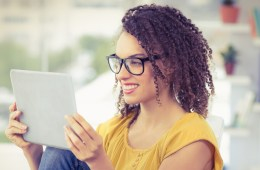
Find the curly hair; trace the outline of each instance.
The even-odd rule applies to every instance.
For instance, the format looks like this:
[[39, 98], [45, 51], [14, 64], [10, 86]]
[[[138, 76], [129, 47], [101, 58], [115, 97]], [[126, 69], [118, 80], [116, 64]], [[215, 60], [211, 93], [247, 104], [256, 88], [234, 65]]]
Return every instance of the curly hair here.
[[[125, 31], [136, 37], [140, 44], [145, 50], [149, 56], [159, 56], [163, 64], [163, 71], [161, 67], [157, 66], [156, 62], [150, 58], [152, 65], [154, 76], [154, 82], [156, 89], [157, 102], [160, 104], [158, 82], [158, 78], [164, 80], [170, 86], [170, 94], [173, 99], [178, 101], [181, 107], [187, 112], [196, 112], [206, 117], [208, 112], [208, 102], [210, 95], [214, 95], [214, 86], [209, 67], [209, 62], [212, 58], [212, 51], [202, 33], [198, 28], [177, 9], [167, 6], [160, 6], [153, 4], [147, 5], [138, 6], [128, 10], [122, 19], [123, 31]], [[123, 117], [127, 116], [130, 112], [134, 112], [136, 114], [130, 124], [136, 119], [140, 112], [140, 105], [130, 105], [124, 102], [122, 90], [121, 89], [117, 105], [119, 110]]]

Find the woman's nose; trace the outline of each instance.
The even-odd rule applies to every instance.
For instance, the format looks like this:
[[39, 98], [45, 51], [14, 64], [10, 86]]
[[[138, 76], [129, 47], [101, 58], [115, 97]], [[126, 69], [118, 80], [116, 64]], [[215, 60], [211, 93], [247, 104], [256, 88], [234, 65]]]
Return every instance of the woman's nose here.
[[119, 73], [117, 74], [116, 75], [117, 79], [119, 79], [120, 80], [129, 78], [131, 75], [131, 73], [129, 73], [124, 64], [123, 64]]

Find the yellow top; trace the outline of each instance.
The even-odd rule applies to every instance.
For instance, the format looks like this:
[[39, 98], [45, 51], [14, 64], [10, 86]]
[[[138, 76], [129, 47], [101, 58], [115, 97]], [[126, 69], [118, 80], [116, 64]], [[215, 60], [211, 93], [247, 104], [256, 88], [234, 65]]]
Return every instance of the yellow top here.
[[103, 137], [104, 147], [114, 166], [116, 170], [158, 170], [160, 165], [165, 158], [174, 153], [185, 146], [195, 141], [202, 140], [206, 140], [212, 144], [215, 148], [215, 154], [214, 152], [215, 161], [215, 165], [214, 170], [222, 170], [223, 162], [221, 156], [219, 152], [217, 141], [213, 132], [208, 124], [202, 116], [196, 113], [188, 113], [180, 119], [151, 147], [147, 149], [135, 149], [128, 145], [128, 130], [127, 126], [132, 118], [133, 114], [131, 114], [127, 117], [121, 119], [121, 115], [118, 115], [106, 122], [100, 125], [97, 129], [98, 133]]

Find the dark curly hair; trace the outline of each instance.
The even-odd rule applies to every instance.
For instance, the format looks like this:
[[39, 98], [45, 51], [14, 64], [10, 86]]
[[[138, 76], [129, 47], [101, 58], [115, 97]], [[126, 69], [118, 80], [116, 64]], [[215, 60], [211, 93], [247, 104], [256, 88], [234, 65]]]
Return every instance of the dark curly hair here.
[[[177, 9], [167, 6], [160, 6], [154, 4], [146, 5], [138, 6], [128, 10], [122, 19], [123, 31], [125, 31], [136, 37], [140, 44], [145, 50], [150, 57], [156, 55], [160, 57], [163, 64], [163, 70], [157, 66], [155, 61], [150, 58], [154, 74], [154, 82], [156, 89], [157, 102], [160, 104], [159, 94], [158, 79], [164, 80], [170, 87], [170, 94], [174, 100], [177, 100], [181, 107], [187, 112], [196, 112], [206, 117], [208, 112], [208, 103], [210, 95], [214, 95], [214, 86], [211, 74], [209, 68], [209, 62], [212, 58], [212, 51], [207, 42], [202, 35], [198, 28]], [[118, 103], [117, 102], [118, 108], [123, 117], [127, 116], [130, 113], [134, 111], [135, 115], [130, 124], [138, 117], [140, 110], [140, 104], [130, 105], [126, 103], [123, 98], [123, 93], [121, 88]], [[115, 87], [117, 84], [117, 79], [116, 81]]]

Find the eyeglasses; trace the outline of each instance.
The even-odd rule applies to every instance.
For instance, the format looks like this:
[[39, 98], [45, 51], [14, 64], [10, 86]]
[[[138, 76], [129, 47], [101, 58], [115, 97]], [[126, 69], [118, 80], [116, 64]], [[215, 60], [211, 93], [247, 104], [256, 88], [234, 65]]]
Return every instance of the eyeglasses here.
[[111, 54], [113, 55], [107, 56], [108, 63], [111, 70], [113, 72], [116, 74], [118, 74], [121, 70], [123, 63], [128, 72], [134, 75], [139, 75], [143, 74], [144, 70], [144, 62], [151, 60], [151, 61], [154, 60], [159, 59], [159, 56], [153, 56], [149, 58], [150, 57], [145, 57], [144, 59], [144, 55], [140, 54], [136, 54], [124, 59], [119, 58], [116, 54]]

